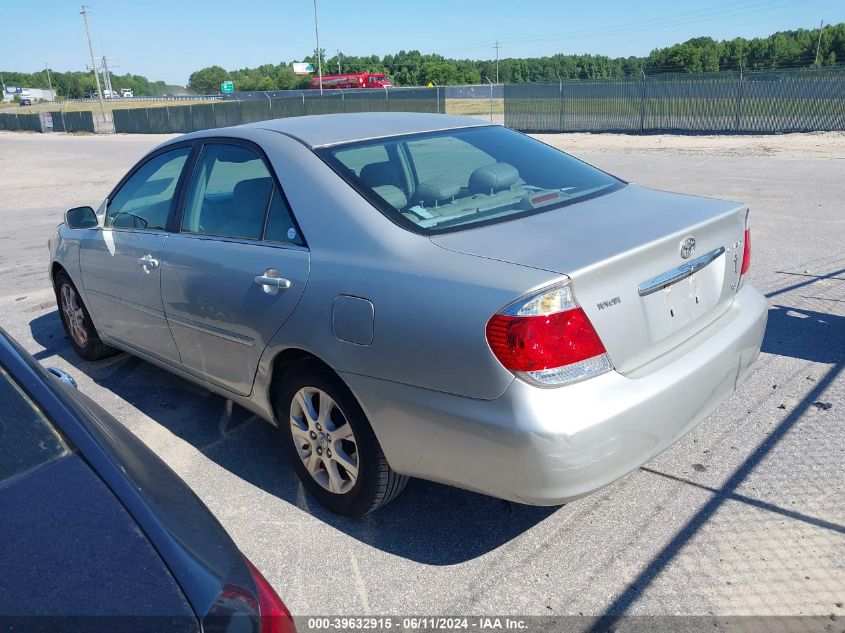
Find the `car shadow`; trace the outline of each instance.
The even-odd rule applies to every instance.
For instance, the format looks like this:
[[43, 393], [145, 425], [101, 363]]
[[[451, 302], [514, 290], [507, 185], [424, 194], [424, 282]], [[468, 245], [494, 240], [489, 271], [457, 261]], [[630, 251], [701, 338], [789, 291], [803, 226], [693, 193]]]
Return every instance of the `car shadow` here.
[[[836, 384], [845, 369], [845, 316], [776, 304], [769, 307], [767, 327], [761, 349], [765, 353], [795, 358], [828, 365], [821, 375], [806, 376], [812, 386], [800, 401], [788, 408], [784, 406], [785, 414], [724, 482], [717, 488], [704, 488], [713, 494], [651, 559], [605, 609], [588, 633], [596, 633], [618, 629], [618, 623], [687, 545], [704, 529], [727, 501], [742, 502], [792, 520], [801, 521], [829, 531], [834, 535], [845, 533], [845, 525], [804, 514], [793, 508], [786, 508], [741, 494], [744, 485], [762, 462], [770, 457], [783, 438], [787, 436], [810, 410], [826, 413], [835, 406], [825, 401], [832, 385]], [[644, 467], [643, 471], [698, 487], [697, 483]], [[769, 299], [806, 286], [813, 281], [799, 283], [768, 294]], [[844, 272], [840, 270], [828, 275], [816, 277], [815, 281], [831, 278]], [[840, 302], [837, 297], [814, 297], [819, 301]], [[829, 446], [818, 446], [814, 450], [834, 450]]]
[[766, 332], [761, 349], [762, 352], [797, 358], [819, 363], [840, 365], [845, 363], [845, 317], [827, 313], [775, 304], [770, 307]]
[[[507, 543], [554, 513], [558, 508], [525, 506], [427, 481], [412, 479], [400, 497], [378, 511], [361, 518], [342, 517], [325, 510], [306, 494], [290, 464], [286, 460], [279, 431], [250, 412], [226, 399], [129, 354], [122, 354], [96, 362], [85, 361], [77, 356], [65, 336], [58, 314], [55, 310], [30, 322], [33, 339], [45, 349], [34, 356], [40, 360], [56, 355], [194, 447], [231, 473], [310, 514], [360, 541], [394, 555], [431, 565], [458, 564], [485, 554]], [[111, 410], [119, 419], [120, 411]]]

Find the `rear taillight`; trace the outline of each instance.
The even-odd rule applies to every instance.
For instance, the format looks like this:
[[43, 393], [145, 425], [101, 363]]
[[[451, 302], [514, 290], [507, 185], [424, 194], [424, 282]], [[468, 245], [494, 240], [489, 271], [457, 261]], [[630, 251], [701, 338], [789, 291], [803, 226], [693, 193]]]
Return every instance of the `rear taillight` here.
[[203, 620], [203, 632], [208, 633], [228, 633], [232, 631], [250, 631], [254, 633], [296, 633], [296, 629], [289, 611], [265, 578], [248, 559], [244, 558], [247, 568], [255, 586], [254, 590], [232, 583], [225, 585], [218, 596], [216, 601]]
[[740, 274], [741, 277], [746, 274], [750, 268], [751, 262], [751, 247], [750, 228], [746, 228], [744, 232], [744, 243], [743, 256]]
[[612, 367], [603, 344], [587, 316], [575, 299], [568, 283], [545, 290], [511, 304], [492, 317], [487, 324], [486, 334], [491, 350], [503, 366], [528, 382], [543, 387], [554, 387], [582, 380], [609, 371]]
[[245, 560], [256, 587], [258, 595], [259, 614], [261, 621], [260, 633], [297, 633], [290, 613], [280, 598], [266, 579], [249, 560]]

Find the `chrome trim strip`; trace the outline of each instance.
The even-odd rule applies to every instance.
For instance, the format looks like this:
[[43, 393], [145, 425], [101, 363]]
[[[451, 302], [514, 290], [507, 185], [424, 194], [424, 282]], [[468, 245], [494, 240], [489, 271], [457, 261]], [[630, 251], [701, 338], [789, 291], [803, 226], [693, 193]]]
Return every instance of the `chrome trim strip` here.
[[691, 276], [711, 263], [725, 252], [725, 248], [721, 246], [695, 259], [685, 263], [678, 267], [663, 273], [640, 284], [638, 288], [638, 292], [640, 296], [647, 296]]
[[248, 347], [253, 347], [256, 342], [252, 338], [226, 330], [203, 324], [181, 317], [167, 314], [168, 321], [203, 333], [212, 335], [226, 340], [244, 345]]
[[201, 233], [195, 233], [180, 231], [167, 235], [172, 239], [181, 238], [234, 243], [253, 246], [310, 252], [309, 247], [288, 242], [278, 242], [267, 240], [259, 240], [243, 238], [237, 238], [220, 235], [207, 234]]

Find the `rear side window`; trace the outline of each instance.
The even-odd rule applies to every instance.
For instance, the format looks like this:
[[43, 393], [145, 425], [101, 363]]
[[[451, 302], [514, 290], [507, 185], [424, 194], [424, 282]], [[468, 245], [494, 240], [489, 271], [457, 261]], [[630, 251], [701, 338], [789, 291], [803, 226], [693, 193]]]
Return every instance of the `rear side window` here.
[[299, 245], [304, 245], [304, 241], [299, 234], [293, 219], [291, 211], [278, 189], [275, 189], [271, 200], [265, 235], [265, 240], [274, 242], [291, 243]]
[[191, 149], [186, 147], [160, 154], [151, 159], [136, 171], [110, 200], [105, 220], [105, 227], [132, 229], [147, 229], [164, 230], [181, 173]]
[[189, 189], [181, 230], [187, 232], [255, 240], [262, 239], [266, 215], [274, 192], [274, 181], [262, 159], [255, 151], [241, 146], [222, 144], [209, 144], [204, 146], [195, 169]]
[[51, 424], [30, 399], [4, 370], [0, 367], [0, 483], [14, 476], [23, 474], [68, 453], [68, 448]]

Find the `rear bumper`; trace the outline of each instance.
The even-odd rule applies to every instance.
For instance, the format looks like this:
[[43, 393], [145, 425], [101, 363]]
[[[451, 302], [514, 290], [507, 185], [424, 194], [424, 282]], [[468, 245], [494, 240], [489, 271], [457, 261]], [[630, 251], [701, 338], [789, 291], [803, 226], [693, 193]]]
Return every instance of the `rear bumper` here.
[[516, 379], [496, 400], [476, 400], [355, 375], [343, 375], [368, 415], [389, 462], [396, 471], [528, 504], [555, 505], [591, 492], [630, 472], [676, 441], [731, 395], [746, 377], [759, 354], [767, 319], [767, 300], [754, 289], [746, 285], [726, 313], [674, 351], [633, 373], [624, 376], [614, 372], [558, 389], [539, 389]]

